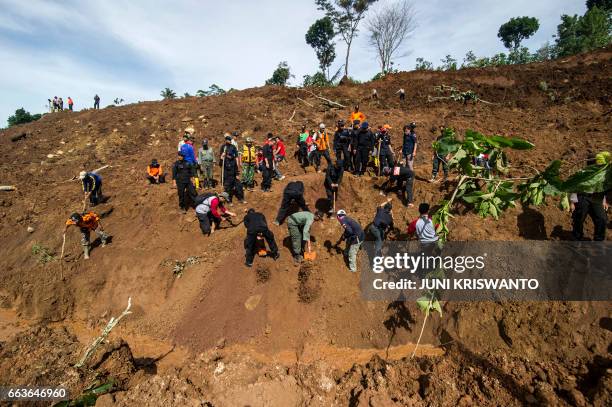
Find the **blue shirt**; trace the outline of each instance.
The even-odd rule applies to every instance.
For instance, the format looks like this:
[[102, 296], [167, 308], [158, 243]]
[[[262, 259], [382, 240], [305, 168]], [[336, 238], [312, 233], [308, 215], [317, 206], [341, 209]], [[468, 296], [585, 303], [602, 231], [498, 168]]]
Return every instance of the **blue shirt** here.
[[413, 154], [415, 146], [417, 142], [416, 134], [414, 132], [410, 132], [408, 135], [404, 135], [402, 151], [404, 155], [406, 155]]
[[196, 162], [195, 153], [194, 149], [192, 145], [188, 143], [186, 143], [181, 146], [180, 152], [183, 154], [185, 161], [191, 164], [195, 164]]
[[344, 239], [351, 244], [354, 244], [362, 242], [365, 240], [365, 234], [358, 222], [347, 216], [345, 216], [340, 219], [340, 223], [344, 226], [345, 230], [343, 235]]

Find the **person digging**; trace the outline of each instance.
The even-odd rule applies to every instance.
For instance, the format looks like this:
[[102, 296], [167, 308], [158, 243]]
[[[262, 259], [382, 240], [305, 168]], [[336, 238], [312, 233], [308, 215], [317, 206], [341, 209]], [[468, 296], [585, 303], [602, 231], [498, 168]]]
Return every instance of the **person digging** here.
[[105, 247], [110, 237], [110, 236], [105, 233], [101, 224], [99, 216], [93, 212], [89, 212], [82, 215], [74, 212], [66, 222], [63, 234], [63, 238], [65, 242], [65, 237], [68, 227], [75, 226], [79, 228], [81, 233], [81, 244], [83, 247], [84, 257], [85, 261], [89, 259], [90, 247], [90, 234], [92, 230], [100, 239], [102, 247]]
[[245, 253], [245, 265], [248, 267], [252, 267], [255, 254], [266, 255], [265, 244], [263, 244], [263, 252], [265, 253], [260, 254], [257, 249], [258, 243], [265, 239], [270, 249], [270, 256], [275, 260], [279, 258], [278, 247], [275, 241], [273, 232], [268, 227], [266, 219], [262, 213], [258, 212], [251, 208], [247, 213], [243, 220], [247, 233], [244, 243]]
[[[287, 218], [288, 231], [291, 241], [292, 246], [293, 258], [296, 263], [301, 263], [306, 257], [306, 260], [312, 260], [316, 259], [316, 253], [312, 251], [310, 239], [310, 230], [314, 221], [321, 218], [308, 211], [301, 211], [292, 214]], [[303, 247], [305, 242], [307, 250], [304, 254]]]
[[324, 181], [324, 187], [326, 191], [327, 199], [329, 203], [329, 207], [328, 214], [330, 217], [335, 211], [335, 206], [336, 200], [338, 196], [339, 187], [342, 182], [344, 171], [344, 162], [341, 160], [337, 160], [334, 166], [331, 165], [327, 167], [325, 180]]

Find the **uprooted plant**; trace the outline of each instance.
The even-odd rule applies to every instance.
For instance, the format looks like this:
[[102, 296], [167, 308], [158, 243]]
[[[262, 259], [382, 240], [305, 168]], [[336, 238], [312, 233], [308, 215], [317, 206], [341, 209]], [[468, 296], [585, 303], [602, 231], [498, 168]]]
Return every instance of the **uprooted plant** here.
[[524, 139], [498, 136], [487, 136], [472, 130], [467, 130], [463, 139], [458, 139], [453, 129], [446, 128], [443, 133], [442, 138], [434, 143], [433, 147], [440, 156], [453, 155], [448, 162], [449, 169], [459, 173], [459, 181], [450, 198], [439, 203], [439, 209], [433, 214], [433, 220], [438, 226], [437, 230], [442, 240], [446, 240], [449, 234], [448, 223], [453, 216], [451, 212], [457, 199], [484, 218], [490, 216], [497, 220], [505, 210], [516, 205], [516, 201], [520, 200], [523, 204], [537, 206], [547, 204], [547, 197], [556, 197], [560, 199], [559, 206], [566, 211], [569, 207], [568, 193], [584, 193], [603, 192], [612, 188], [612, 161], [608, 152], [599, 153], [595, 163], [577, 172], [564, 181], [560, 177], [561, 161], [555, 160], [542, 172], [532, 168], [529, 176], [509, 177], [510, 167], [504, 150], [508, 148], [519, 150], [533, 149], [534, 145]]
[[467, 102], [472, 101], [475, 103], [480, 102], [487, 104], [496, 104], [482, 99], [472, 90], [462, 91], [452, 86], [442, 85], [439, 86], [434, 86], [434, 91], [437, 92], [438, 96], [428, 96], [428, 102], [432, 102], [442, 100], [450, 100], [467, 104]]
[[[427, 290], [424, 295], [416, 300], [417, 305], [424, 315], [424, 319], [421, 328], [420, 333], [410, 358], [415, 356], [425, 328], [427, 320], [431, 312], [435, 311], [439, 312], [440, 316], [442, 315], [442, 310], [439, 298], [439, 293], [435, 290]], [[443, 279], [445, 276], [442, 269], [436, 269], [426, 275], [425, 279]]]
[[48, 248], [36, 242], [32, 247], [31, 251], [33, 255], [38, 257], [37, 261], [42, 264], [45, 264], [56, 260], [53, 252]]

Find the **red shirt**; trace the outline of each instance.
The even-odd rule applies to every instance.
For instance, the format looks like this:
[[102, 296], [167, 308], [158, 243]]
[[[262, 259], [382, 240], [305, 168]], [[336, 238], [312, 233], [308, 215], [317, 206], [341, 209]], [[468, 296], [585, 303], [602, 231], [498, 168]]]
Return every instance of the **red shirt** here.
[[211, 203], [210, 210], [212, 214], [215, 218], [220, 219], [222, 213], [223, 215], [226, 211], [225, 207], [221, 205], [220, 204], [219, 206], [220, 202], [219, 198], [214, 198]]
[[284, 157], [285, 157], [286, 153], [285, 146], [283, 142], [279, 140], [277, 143], [276, 148], [278, 151], [278, 155]]

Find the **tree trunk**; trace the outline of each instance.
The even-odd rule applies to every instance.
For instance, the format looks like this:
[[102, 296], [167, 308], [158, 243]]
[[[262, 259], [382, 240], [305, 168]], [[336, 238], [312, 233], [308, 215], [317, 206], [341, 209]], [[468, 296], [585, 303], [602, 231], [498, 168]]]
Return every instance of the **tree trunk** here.
[[351, 42], [347, 42], [347, 48], [345, 62], [345, 77], [349, 78], [348, 77], [348, 65], [350, 52], [351, 44], [352, 40]]

